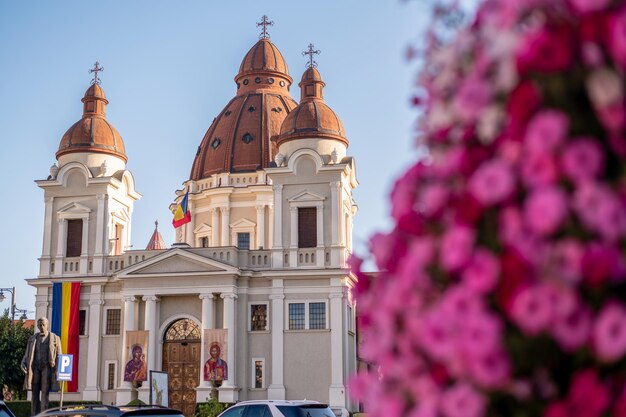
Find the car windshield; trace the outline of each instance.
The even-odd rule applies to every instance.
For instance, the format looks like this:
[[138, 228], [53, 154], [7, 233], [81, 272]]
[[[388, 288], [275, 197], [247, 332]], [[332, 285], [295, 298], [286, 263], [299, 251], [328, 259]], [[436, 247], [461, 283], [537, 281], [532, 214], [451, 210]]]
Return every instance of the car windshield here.
[[286, 417], [335, 417], [335, 415], [328, 406], [320, 404], [315, 404], [313, 405], [291, 406], [277, 406], [278, 410]]
[[5, 409], [1, 408], [0, 409], [0, 417], [13, 417], [12, 415], [8, 413]]

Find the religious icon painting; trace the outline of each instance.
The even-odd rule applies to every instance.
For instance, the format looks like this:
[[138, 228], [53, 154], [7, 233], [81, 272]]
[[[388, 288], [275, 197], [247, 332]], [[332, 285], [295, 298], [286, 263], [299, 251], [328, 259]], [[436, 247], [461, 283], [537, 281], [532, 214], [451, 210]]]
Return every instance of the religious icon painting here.
[[168, 375], [166, 372], [154, 371], [150, 370], [150, 404], [153, 405], [168, 407], [169, 405], [168, 380]]
[[220, 385], [223, 381], [228, 379], [228, 359], [227, 355], [228, 341], [228, 329], [204, 329], [204, 335], [205, 345], [204, 345], [206, 361], [204, 365], [204, 381], [212, 381], [216, 385]]
[[126, 340], [124, 376], [124, 381], [135, 383], [149, 380], [148, 379], [147, 361], [148, 349], [148, 331], [126, 331]]

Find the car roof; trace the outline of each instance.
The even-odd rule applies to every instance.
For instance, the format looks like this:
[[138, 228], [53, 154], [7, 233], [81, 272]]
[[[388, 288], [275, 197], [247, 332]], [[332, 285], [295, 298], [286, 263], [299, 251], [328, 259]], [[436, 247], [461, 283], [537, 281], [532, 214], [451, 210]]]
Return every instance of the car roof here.
[[309, 400], [303, 400], [248, 400], [239, 402], [234, 405], [238, 405], [236, 406], [243, 405], [267, 404], [282, 405], [291, 406], [314, 405], [326, 405], [317, 401]]
[[182, 411], [161, 406], [153, 405], [127, 406], [116, 406], [100, 404], [87, 404], [59, 408], [61, 407], [45, 410], [37, 416], [64, 416], [80, 414], [94, 414], [114, 416], [153, 415], [181, 415]]

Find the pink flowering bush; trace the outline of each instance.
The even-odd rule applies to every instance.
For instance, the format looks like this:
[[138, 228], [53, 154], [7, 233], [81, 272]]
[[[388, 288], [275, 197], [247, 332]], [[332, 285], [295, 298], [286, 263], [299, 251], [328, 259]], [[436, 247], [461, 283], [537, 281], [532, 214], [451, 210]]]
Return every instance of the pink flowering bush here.
[[354, 257], [351, 264], [359, 282], [353, 290], [358, 304], [361, 341], [359, 355], [371, 366], [351, 382], [352, 393], [373, 417], [436, 417], [529, 416], [626, 417], [626, 0], [488, 0], [481, 3], [473, 21], [445, 40], [430, 32], [419, 82], [424, 97], [413, 101], [424, 110], [419, 122], [420, 137], [429, 149], [429, 157], [416, 163], [397, 182], [391, 194], [391, 214], [396, 224], [392, 232], [371, 237], [371, 253], [381, 273], [372, 275], [361, 272], [361, 259]]

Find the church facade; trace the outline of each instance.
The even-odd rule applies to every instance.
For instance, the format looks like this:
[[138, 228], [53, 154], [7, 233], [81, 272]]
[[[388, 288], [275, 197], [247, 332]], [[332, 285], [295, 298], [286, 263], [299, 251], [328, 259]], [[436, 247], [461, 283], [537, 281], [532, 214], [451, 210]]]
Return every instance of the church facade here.
[[[49, 178], [35, 182], [44, 191], [45, 217], [39, 275], [27, 281], [36, 289], [36, 317], [50, 317], [54, 282], [81, 282], [78, 392], [65, 394], [66, 400], [99, 400], [106, 404], [124, 404], [136, 398], [149, 402], [150, 381], [139, 384], [128, 380], [129, 362], [135, 353], [147, 370], [167, 373], [170, 405], [191, 416], [197, 402], [204, 402], [215, 391], [221, 403], [253, 399], [311, 399], [329, 403], [335, 412], [357, 409], [346, 393], [347, 378], [356, 372], [355, 307], [348, 292], [355, 280], [349, 273], [347, 259], [352, 248], [352, 220], [357, 210], [351, 191], [357, 186], [355, 160], [347, 154], [348, 140], [338, 115], [323, 101], [324, 82], [312, 58], [300, 81], [300, 102], [291, 98], [290, 87], [293, 82], [282, 54], [265, 33], [244, 57], [235, 79], [237, 92], [211, 124], [198, 147], [188, 180], [175, 196], [173, 212], [185, 197], [192, 220], [176, 229], [176, 243], [166, 249], [157, 228], [146, 250], [130, 250], [134, 203], [140, 199], [132, 173], [126, 167], [127, 157], [122, 137], [106, 118], [107, 99], [97, 77], [83, 96], [83, 117], [63, 135]], [[221, 366], [219, 381], [205, 377], [214, 354], [212, 335], [220, 333], [225, 338], [219, 343], [226, 366]], [[130, 342], [138, 334], [145, 335], [140, 350]]]

